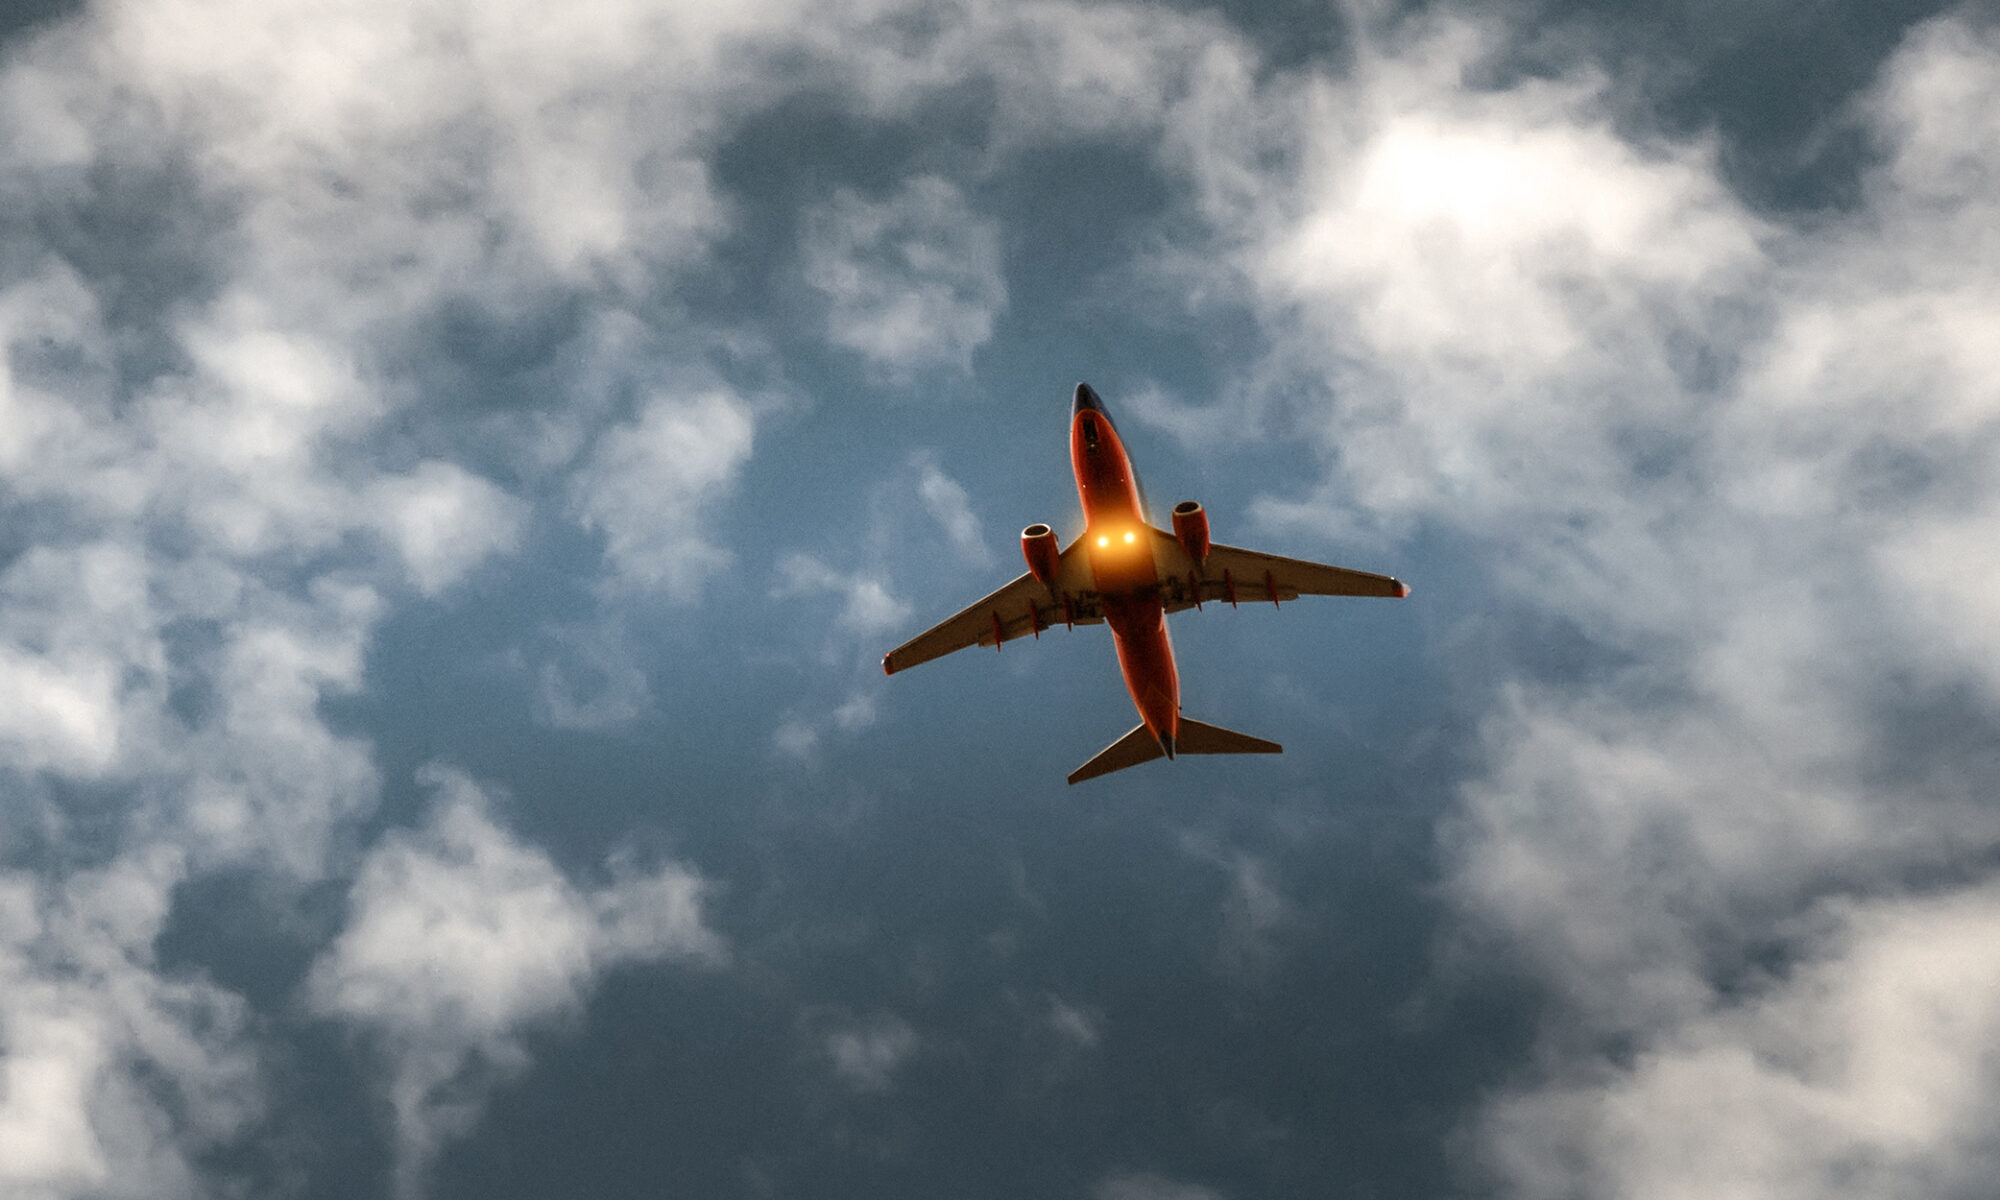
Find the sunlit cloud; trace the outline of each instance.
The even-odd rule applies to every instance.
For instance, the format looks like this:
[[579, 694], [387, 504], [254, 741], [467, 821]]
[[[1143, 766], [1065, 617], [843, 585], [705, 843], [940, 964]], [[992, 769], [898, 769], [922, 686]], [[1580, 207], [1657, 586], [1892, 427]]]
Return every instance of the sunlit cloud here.
[[[1989, 110], [2000, 63], [1989, 34], [1949, 18], [1916, 29], [1861, 110], [1883, 153], [1855, 213], [1793, 229], [1752, 211], [1726, 188], [1708, 142], [1634, 144], [1613, 128], [1606, 79], [1588, 70], [1476, 92], [1459, 83], [1469, 63], [1507, 49], [1492, 29], [1439, 21], [1366, 54], [1351, 77], [1322, 82], [1302, 108], [1308, 148], [1293, 191], [1276, 190], [1243, 211], [1250, 238], [1237, 263], [1279, 337], [1266, 378], [1303, 382], [1323, 397], [1295, 418], [1336, 466], [1319, 497], [1267, 499], [1263, 517], [1356, 531], [1421, 518], [1481, 540], [1504, 607], [1562, 616], [1594, 665], [1582, 680], [1549, 681], [1525, 653], [1486, 688], [1487, 764], [1443, 829], [1451, 886], [1473, 939], [1489, 935], [1559, 997], [1548, 1092], [1525, 1087], [1494, 1114], [1493, 1164], [1505, 1188], [1529, 1195], [1813, 1186], [1850, 1169], [1823, 1147], [1851, 1133], [1832, 1093], [1810, 1092], [1887, 1031], [1819, 1008], [1838, 966], [1760, 981], [1748, 963], [1833, 891], [1858, 890], [1853, 913], [1955, 913], [1983, 888], [1905, 901], [1899, 879], [1967, 864], [2000, 842], [1976, 756], [1941, 774], [1931, 753], [1903, 747], [1881, 722], [1898, 705], [1946, 704], [1960, 681], [1992, 679], [1969, 594], [1981, 593], [1995, 462], [1977, 402], [2000, 365], [1966, 330], [1997, 317], [1990, 190], [1968, 166], [2000, 154]], [[1864, 1174], [1893, 1192], [1919, 1178], [1970, 1179], [1988, 1151], [1952, 1132], [1997, 1102], [1987, 1083], [1973, 1082], [1897, 1136], [1933, 1155], [1923, 1177], [1888, 1148]], [[1814, 1029], [1781, 1072], [1734, 1068], [1774, 1052], [1776, 1031], [1748, 1013], [1795, 1012]], [[1700, 1080], [1744, 1101], [1710, 1123], [1693, 1103], [1663, 1119]], [[1947, 942], [1911, 938], [1909, 955], [1940, 954], [1923, 972], [1965, 965]], [[1593, 1037], [1635, 1040], [1639, 1062], [1618, 1066]], [[1970, 1041], [1990, 1045], [1984, 1020], [1967, 1018]]]

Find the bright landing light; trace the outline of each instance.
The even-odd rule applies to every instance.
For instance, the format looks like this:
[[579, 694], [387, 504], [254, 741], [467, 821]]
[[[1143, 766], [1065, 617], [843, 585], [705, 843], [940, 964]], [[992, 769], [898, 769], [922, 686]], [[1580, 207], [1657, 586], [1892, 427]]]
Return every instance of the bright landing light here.
[[1124, 534], [1124, 541], [1129, 544], [1134, 542], [1136, 536], [1134, 532], [1129, 531]]
[[1106, 536], [1100, 536], [1097, 540], [1097, 544], [1101, 547], [1106, 547], [1109, 543], [1109, 538]]

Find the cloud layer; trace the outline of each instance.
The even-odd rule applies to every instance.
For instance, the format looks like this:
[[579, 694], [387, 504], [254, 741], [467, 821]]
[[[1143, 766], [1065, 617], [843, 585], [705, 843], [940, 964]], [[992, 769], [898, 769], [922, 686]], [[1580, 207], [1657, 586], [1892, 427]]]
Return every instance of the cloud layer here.
[[[1323, 498], [1267, 502], [1267, 521], [1370, 532], [1428, 522], [1477, 541], [1504, 620], [1557, 622], [1583, 671], [1553, 672], [1524, 648], [1497, 647], [1507, 671], [1480, 681], [1488, 772], [1467, 784], [1443, 834], [1469, 938], [1556, 996], [1542, 1058], [1480, 1122], [1482, 1163], [1509, 1195], [1818, 1194], [1836, 1181], [1869, 1194], [1954, 1193], [1985, 1172], [1992, 1151], [1977, 1130], [2000, 1102], [1984, 1067], [1934, 1073], [1920, 1066], [1944, 1039], [1978, 1063], [1996, 1048], [1983, 1005], [1929, 1007], [1927, 988], [1978, 978], [1977, 931], [1991, 933], [1986, 863], [2000, 838], [1991, 789], [1992, 663], [1981, 616], [1996, 478], [1988, 395], [2000, 361], [1972, 331], [2000, 318], [1993, 223], [1999, 45], [1986, 25], [1948, 17], [1914, 29], [1857, 111], [1880, 153], [1855, 210], [1798, 227], [1750, 210], [1723, 185], [1711, 143], [1629, 140], [1612, 125], [1608, 79], [1587, 70], [1480, 91], [1462, 80], [1509, 47], [1488, 28], [1446, 20], [1402, 26], [1367, 48], [1352, 75], [1303, 89], [1306, 147], [1295, 185], [1246, 208], [1238, 277], [1280, 338], [1264, 371], [1266, 404], [1303, 387], [1316, 400], [1263, 411], [1318, 440], [1337, 469]], [[1917, 731], [1941, 721], [1988, 732], [1949, 742]]]
[[[2000, 378], [2000, 36], [1974, 13], [1915, 25], [1846, 115], [1873, 150], [1851, 206], [1802, 217], [1753, 209], [1727, 183], [1719, 137], [1637, 132], [1620, 79], [1577, 51], [1525, 72], [1536, 23], [1350, 6], [1339, 61], [1270, 60], [1220, 18], [1120, 4], [604, 3], [554, 23], [522, 3], [272, 5], [112, 0], [23, 35], [0, 68], [0, 782], [0, 1190], [29, 1197], [215, 1195], [268, 1183], [219, 1163], [264, 1135], [288, 1021], [350, 1028], [389, 1102], [395, 1185], [403, 1195], [531, 1064], [530, 1035], [577, 1025], [608, 971], [662, 963], [727, 966], [696, 866], [542, 847], [463, 771], [422, 768], [420, 812], [404, 811], [414, 736], [381, 713], [384, 633], [426, 613], [457, 630], [506, 613], [497, 689], [593, 750], [667, 703], [689, 729], [750, 728], [719, 778], [740, 784], [778, 747], [802, 802], [908, 791], [906, 776], [820, 777], [824, 744], [896, 723], [860, 678], [914, 611], [897, 582], [999, 565], [971, 502], [988, 444], [927, 457], [898, 439], [880, 477], [800, 499], [827, 429], [877, 420], [828, 378], [895, 390], [1025, 359], [1008, 328], [1114, 327], [1208, 360], [1222, 401], [1167, 403], [1202, 387], [1142, 379], [1139, 413], [1197, 443], [1307, 446], [1311, 482], [1263, 484], [1252, 512], [1265, 529], [1321, 541], [1449, 538], [1482, 595], [1447, 602], [1450, 683], [1478, 736], [1437, 837], [1455, 926], [1438, 970], [1523, 981], [1545, 1007], [1534, 1052], [1463, 1126], [1469, 1169], [1501, 1195], [1972, 1194], [1994, 1167], [1994, 753], [2000, 682], [1994, 380]], [[274, 1002], [159, 950], [190, 886], [249, 874], [293, 905], [344, 895], [345, 918], [293, 937], [309, 963]], [[1080, 307], [1034, 307], [1033, 233], [1007, 201], [1082, 162], [1116, 164], [1108, 277], [1061, 281]], [[1208, 833], [1180, 836], [1188, 868], [1229, 879], [1214, 966], [1247, 991], [1287, 970], [1287, 936], [1311, 922], [1265, 857]], [[812, 1068], [885, 1105], [958, 1048], [952, 1032], [853, 997], [812, 1029]], [[740, 182], [747, 138], [804, 105], [911, 152], [871, 178], [830, 166], [808, 195], [770, 200]], [[773, 669], [715, 616], [765, 599], [767, 623], [826, 599], [822, 633]], [[1097, 1056], [1120, 1018], [1067, 981], [1027, 980], [1037, 1021]], [[746, 538], [746, 528], [868, 496], [897, 515], [857, 539]], [[1077, 1189], [1106, 1197], [1222, 1195], [1135, 1156], [1076, 1167]], [[485, 712], [461, 676], [448, 707]]]

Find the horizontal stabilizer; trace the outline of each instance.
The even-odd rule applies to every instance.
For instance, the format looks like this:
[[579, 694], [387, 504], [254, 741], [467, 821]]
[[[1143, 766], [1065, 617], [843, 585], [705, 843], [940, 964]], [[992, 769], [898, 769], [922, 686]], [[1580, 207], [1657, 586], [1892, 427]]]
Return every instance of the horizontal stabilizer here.
[[[1192, 720], [1183, 716], [1179, 721], [1179, 736], [1174, 742], [1176, 754], [1282, 754], [1281, 744]], [[1069, 775], [1068, 782], [1073, 784], [1165, 756], [1163, 748], [1143, 723]]]
[[1226, 754], [1283, 753], [1281, 744], [1181, 717], [1179, 724], [1179, 734], [1176, 744], [1177, 752], [1183, 754]]
[[1165, 756], [1158, 741], [1145, 725], [1141, 724], [1105, 749], [1067, 777], [1070, 785]]

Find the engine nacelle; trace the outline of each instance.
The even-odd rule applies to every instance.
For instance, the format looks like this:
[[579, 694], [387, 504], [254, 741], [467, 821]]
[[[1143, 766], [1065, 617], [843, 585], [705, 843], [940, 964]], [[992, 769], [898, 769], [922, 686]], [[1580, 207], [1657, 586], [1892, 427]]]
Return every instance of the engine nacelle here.
[[1198, 563], [1204, 560], [1209, 552], [1210, 545], [1208, 519], [1200, 503], [1193, 501], [1183, 501], [1172, 509], [1172, 522], [1175, 537], [1188, 554]]
[[1022, 551], [1031, 575], [1045, 585], [1053, 584], [1058, 572], [1060, 554], [1056, 535], [1049, 525], [1038, 523], [1026, 527], [1022, 533]]

